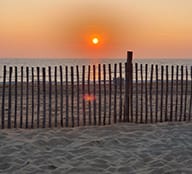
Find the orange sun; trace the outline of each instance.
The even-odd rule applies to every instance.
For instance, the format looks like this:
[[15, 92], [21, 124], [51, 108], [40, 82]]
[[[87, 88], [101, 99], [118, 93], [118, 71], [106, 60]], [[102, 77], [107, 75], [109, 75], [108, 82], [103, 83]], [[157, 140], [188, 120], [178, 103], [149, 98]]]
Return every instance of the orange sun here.
[[87, 43], [88, 43], [89, 48], [95, 49], [94, 50], [98, 48], [98, 49], [102, 47], [104, 44], [104, 39], [103, 35], [99, 34], [89, 34], [91, 33], [87, 34], [85, 38]]
[[99, 43], [99, 39], [97, 37], [93, 37], [95, 38], [92, 38], [92, 42], [95, 46], [96, 45]]

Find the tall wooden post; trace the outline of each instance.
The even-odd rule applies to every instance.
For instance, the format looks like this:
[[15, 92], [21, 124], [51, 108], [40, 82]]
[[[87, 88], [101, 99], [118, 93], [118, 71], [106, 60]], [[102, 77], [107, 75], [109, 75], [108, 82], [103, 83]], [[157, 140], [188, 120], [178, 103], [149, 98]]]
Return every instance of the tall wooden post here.
[[131, 92], [132, 84], [133, 70], [132, 66], [133, 52], [129, 51], [127, 53], [127, 61], [125, 65], [126, 66], [125, 69], [126, 73], [125, 71], [125, 121], [128, 121], [129, 123], [129, 117], [131, 112], [132, 114], [132, 107], [131, 109], [132, 103], [132, 99], [131, 101], [132, 97], [130, 96], [132, 96]]

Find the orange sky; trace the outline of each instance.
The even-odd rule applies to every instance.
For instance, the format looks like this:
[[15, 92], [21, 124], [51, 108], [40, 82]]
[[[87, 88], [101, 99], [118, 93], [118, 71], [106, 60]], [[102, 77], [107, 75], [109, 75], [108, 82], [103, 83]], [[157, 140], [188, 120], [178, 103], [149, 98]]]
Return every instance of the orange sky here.
[[[0, 58], [93, 58], [97, 57], [106, 58], [122, 58], [126, 56], [126, 50], [133, 50], [136, 58], [192, 58], [192, 0], [164, 0], [160, 1], [148, 0], [118, 0], [114, 1], [110, 0], [34, 0], [30, 1], [22, 0], [0, 0]], [[90, 44], [90, 37], [94, 35], [99, 36], [101, 41], [99, 45], [94, 45]]]

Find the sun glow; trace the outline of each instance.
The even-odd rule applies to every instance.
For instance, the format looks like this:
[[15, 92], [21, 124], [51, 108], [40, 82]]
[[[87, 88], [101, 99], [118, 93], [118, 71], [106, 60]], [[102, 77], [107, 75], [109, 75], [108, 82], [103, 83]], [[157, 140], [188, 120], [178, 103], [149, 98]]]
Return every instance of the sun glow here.
[[85, 94], [83, 97], [83, 98], [85, 101], [89, 101], [90, 102], [95, 100], [96, 98], [94, 95], [90, 94]]
[[86, 47], [84, 48], [86, 48], [86, 52], [88, 52], [92, 55], [90, 56], [96, 57], [98, 56], [95, 56], [100, 54], [100, 53], [105, 51], [107, 43], [106, 42], [106, 35], [102, 33], [96, 32], [98, 33], [87, 33], [84, 38], [85, 38]]
[[92, 43], [96, 45], [99, 43], [99, 39], [96, 37], [95, 36], [92, 40]]

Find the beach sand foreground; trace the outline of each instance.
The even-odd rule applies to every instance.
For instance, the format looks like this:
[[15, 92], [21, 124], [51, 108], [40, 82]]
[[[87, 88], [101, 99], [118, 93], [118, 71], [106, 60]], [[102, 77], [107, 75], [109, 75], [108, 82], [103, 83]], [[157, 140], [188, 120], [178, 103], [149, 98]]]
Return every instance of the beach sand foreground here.
[[50, 173], [57, 174], [61, 173], [68, 174], [74, 174], [78, 173], [89, 174], [108, 174], [115, 173], [138, 174], [192, 174], [192, 123], [173, 123], [151, 124], [132, 124], [122, 123], [120, 124], [106, 126], [74, 128], [56, 129], [34, 129], [28, 130], [22, 129], [0, 130], [0, 173], [28, 174], [37, 173], [35, 174]]

